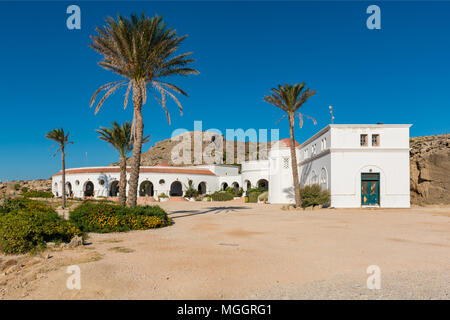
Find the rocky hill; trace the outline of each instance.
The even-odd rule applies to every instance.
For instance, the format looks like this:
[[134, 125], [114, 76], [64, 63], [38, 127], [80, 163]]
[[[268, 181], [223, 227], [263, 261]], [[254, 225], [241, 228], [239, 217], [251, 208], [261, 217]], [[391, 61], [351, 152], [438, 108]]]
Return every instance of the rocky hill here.
[[450, 204], [450, 134], [432, 136], [414, 137], [410, 139], [410, 167], [411, 173], [410, 177], [411, 185], [411, 203], [417, 205], [444, 204]]
[[[263, 151], [270, 149], [270, 143], [262, 143], [235, 141], [226, 141], [223, 135], [211, 132], [203, 132], [203, 138], [197, 139], [197, 137], [201, 137], [202, 132], [187, 132], [172, 139], [168, 139], [158, 142], [147, 151], [142, 153], [141, 158], [141, 165], [150, 166], [161, 164], [168, 164], [174, 166], [186, 166], [196, 164], [205, 164], [204, 157], [201, 157], [201, 154], [212, 157], [216, 156], [220, 158], [225, 162], [227, 158], [227, 145], [230, 145], [233, 150], [233, 163], [238, 163], [237, 158], [238, 150], [244, 155], [245, 160], [254, 159], [267, 159], [267, 152]], [[195, 152], [194, 145], [194, 137], [196, 135], [196, 141], [202, 141], [201, 146], [201, 152]], [[187, 154], [191, 156], [186, 158], [188, 161], [182, 161], [182, 157]], [[114, 163], [111, 165], [116, 165], [119, 163]], [[174, 157], [171, 156], [174, 152]]]

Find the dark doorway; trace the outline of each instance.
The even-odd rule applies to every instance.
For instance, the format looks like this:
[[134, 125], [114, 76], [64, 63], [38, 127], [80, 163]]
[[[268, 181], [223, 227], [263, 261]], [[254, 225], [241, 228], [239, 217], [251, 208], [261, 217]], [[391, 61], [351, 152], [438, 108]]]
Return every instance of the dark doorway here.
[[171, 184], [170, 191], [169, 195], [172, 196], [181, 196], [183, 195], [182, 186], [180, 182], [178, 181], [176, 181]]
[[92, 197], [94, 194], [94, 186], [92, 182], [91, 181], [87, 181], [89, 182], [86, 182], [84, 190], [84, 196], [87, 197]]
[[149, 197], [154, 195], [154, 191], [153, 184], [149, 181], [145, 181], [141, 183], [139, 190], [139, 196], [142, 197]]
[[110, 186], [109, 196], [112, 197], [117, 197], [119, 192], [119, 181], [113, 181]]
[[201, 182], [198, 186], [198, 190], [199, 194], [205, 194], [206, 192], [206, 184], [205, 182]]

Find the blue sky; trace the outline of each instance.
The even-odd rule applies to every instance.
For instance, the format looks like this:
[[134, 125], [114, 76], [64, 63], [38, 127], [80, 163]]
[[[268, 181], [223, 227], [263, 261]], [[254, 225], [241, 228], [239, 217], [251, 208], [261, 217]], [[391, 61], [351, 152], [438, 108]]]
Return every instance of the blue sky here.
[[[318, 93], [304, 105], [304, 112], [317, 118], [317, 126], [308, 121], [301, 130], [296, 127], [296, 139], [301, 142], [329, 123], [328, 105], [335, 108], [335, 123], [412, 123], [411, 136], [449, 133], [450, 73], [450, 24], [448, 17], [450, 2], [308, 2], [302, 1], [280, 2], [187, 2], [87, 2], [8, 2], [0, 1], [1, 72], [0, 181], [19, 179], [47, 178], [60, 169], [60, 156], [53, 157], [52, 142], [45, 138], [45, 133], [56, 127], [65, 127], [75, 144], [68, 147], [67, 167], [106, 165], [117, 160], [117, 155], [112, 148], [98, 138], [95, 129], [114, 121], [131, 120], [132, 108], [122, 109], [124, 91], [117, 93], [105, 103], [97, 116], [88, 105], [91, 95], [100, 85], [119, 78], [97, 66], [100, 56], [88, 46], [95, 27], [102, 24], [106, 16], [145, 11], [148, 15], [161, 14], [170, 27], [189, 35], [179, 52], [193, 51], [200, 75], [172, 80], [189, 93], [189, 97], [181, 99], [185, 114], [180, 118], [176, 105], [170, 104], [173, 125], [168, 126], [163, 110], [151, 99], [144, 107], [145, 134], [152, 134], [152, 142], [143, 147], [145, 151], [156, 142], [170, 137], [173, 130], [180, 128], [192, 130], [194, 120], [202, 120], [204, 129], [217, 128], [225, 132], [225, 128], [280, 128], [280, 138], [289, 137], [287, 120], [275, 123], [282, 115], [281, 111], [263, 101], [263, 96], [279, 83], [303, 82]], [[381, 30], [369, 30], [366, 26], [366, 7], [375, 3], [381, 7]], [[66, 25], [66, 7], [77, 3], [81, 9], [81, 30], [67, 30]]]

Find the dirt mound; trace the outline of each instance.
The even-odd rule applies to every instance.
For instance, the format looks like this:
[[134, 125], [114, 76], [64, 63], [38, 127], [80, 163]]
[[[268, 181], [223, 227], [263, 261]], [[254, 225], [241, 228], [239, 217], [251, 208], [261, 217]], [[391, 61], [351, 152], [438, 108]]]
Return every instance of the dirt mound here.
[[411, 204], [419, 205], [442, 204], [450, 204], [450, 134], [432, 136], [414, 137], [410, 139], [410, 166], [411, 174], [410, 178], [411, 188]]

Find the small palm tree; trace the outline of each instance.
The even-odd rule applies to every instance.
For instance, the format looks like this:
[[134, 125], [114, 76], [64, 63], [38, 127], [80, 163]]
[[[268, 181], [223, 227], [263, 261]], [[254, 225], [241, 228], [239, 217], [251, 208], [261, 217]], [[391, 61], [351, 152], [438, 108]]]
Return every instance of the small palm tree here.
[[305, 89], [305, 83], [303, 82], [300, 84], [289, 85], [289, 84], [280, 85], [276, 88], [271, 88], [271, 96], [265, 95], [263, 100], [285, 111], [287, 114], [282, 117], [278, 122], [283, 118], [287, 116], [289, 120], [290, 136], [290, 146], [292, 170], [295, 196], [295, 204], [297, 208], [301, 207], [301, 200], [298, 171], [295, 144], [294, 130], [295, 118], [299, 118], [300, 129], [303, 124], [303, 116], [310, 118], [316, 125], [316, 120], [307, 115], [297, 112], [308, 99], [315, 94], [315, 90]]
[[64, 130], [65, 129], [62, 128], [58, 129], [54, 129], [50, 131], [46, 134], [46, 138], [50, 139], [58, 143], [59, 147], [54, 154], [54, 157], [60, 151], [61, 151], [62, 161], [62, 206], [63, 210], [66, 206], [65, 177], [65, 148], [67, 144], [73, 144], [73, 142], [68, 140], [69, 138], [69, 133], [65, 134]]
[[[120, 156], [120, 167], [119, 190], [119, 202], [122, 206], [126, 204], [126, 185], [127, 181], [126, 177], [127, 161], [127, 154], [133, 149], [133, 145], [131, 137], [131, 124], [127, 121], [121, 125], [116, 122], [112, 122], [110, 127], [101, 127], [95, 131], [100, 134], [99, 139], [103, 140], [107, 142], [115, 148], [118, 152]], [[143, 143], [149, 142], [149, 137], [145, 137]]]
[[106, 19], [106, 26], [96, 28], [98, 35], [92, 37], [91, 47], [103, 56], [103, 60], [98, 64], [103, 68], [112, 71], [126, 79], [105, 84], [96, 91], [91, 99], [90, 106], [94, 104], [96, 97], [102, 90], [107, 91], [97, 105], [95, 110], [96, 114], [104, 102], [111, 94], [122, 87], [127, 86], [124, 103], [124, 109], [127, 105], [131, 90], [134, 111], [131, 132], [133, 139], [133, 158], [131, 166], [129, 189], [127, 206], [135, 206], [137, 202], [139, 172], [144, 125], [141, 110], [147, 99], [147, 88], [151, 90], [156, 99], [165, 111], [170, 125], [170, 115], [166, 107], [166, 100], [167, 96], [176, 102], [182, 114], [182, 106], [174, 93], [187, 95], [183, 90], [173, 84], [166, 82], [167, 78], [174, 75], [180, 75], [185, 76], [199, 72], [187, 66], [195, 60], [187, 58], [192, 52], [176, 55], [175, 53], [186, 36], [178, 37], [176, 31], [167, 27], [160, 16], [149, 18], [143, 13], [141, 17], [132, 14], [130, 19], [118, 15], [117, 21], [110, 17]]

